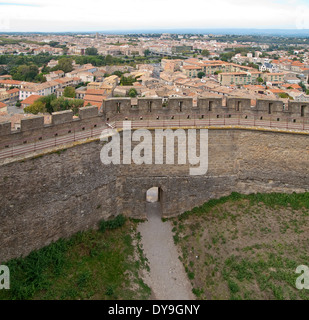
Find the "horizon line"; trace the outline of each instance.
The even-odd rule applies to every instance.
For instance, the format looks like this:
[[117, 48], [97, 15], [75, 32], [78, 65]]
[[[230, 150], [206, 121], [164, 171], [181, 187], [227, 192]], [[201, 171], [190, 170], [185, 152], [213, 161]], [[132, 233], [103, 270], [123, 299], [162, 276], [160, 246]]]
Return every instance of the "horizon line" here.
[[109, 33], [110, 32], [119, 32], [126, 33], [135, 32], [139, 31], [139, 32], [143, 33], [151, 31], [156, 31], [153, 33], [158, 33], [164, 31], [189, 31], [193, 30], [198, 31], [211, 31], [209, 30], [218, 31], [242, 31], [240, 30], [247, 31], [291, 31], [295, 32], [300, 33], [308, 32], [309, 37], [309, 29], [281, 28], [254, 28], [250, 27], [246, 28], [234, 27], [224, 27], [220, 28], [208, 27], [204, 27], [196, 28], [198, 27], [186, 28], [177, 28], [179, 27], [171, 28], [153, 28], [143, 28], [121, 29], [99, 30], [78, 30], [70, 31], [66, 30], [60, 31], [37, 31], [33, 30], [29, 31], [0, 31], [0, 34], [21, 33], [36, 33], [40, 34], [45, 33], [95, 33], [99, 32], [103, 33], [105, 32]]

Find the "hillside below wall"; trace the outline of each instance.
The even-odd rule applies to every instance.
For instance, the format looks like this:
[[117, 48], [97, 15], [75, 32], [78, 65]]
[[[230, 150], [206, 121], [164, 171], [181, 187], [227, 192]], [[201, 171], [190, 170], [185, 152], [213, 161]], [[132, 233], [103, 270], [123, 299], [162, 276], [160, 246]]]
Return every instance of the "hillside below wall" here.
[[23, 256], [60, 238], [66, 238], [79, 231], [97, 227], [99, 221], [120, 214], [136, 218], [145, 218], [146, 201], [146, 191], [154, 185], [162, 190], [161, 198], [162, 216], [167, 217], [180, 214], [211, 199], [230, 194], [233, 191], [245, 193], [256, 192], [301, 192], [309, 190], [309, 135], [303, 135], [262, 131], [228, 129], [220, 130], [209, 130], [209, 169], [205, 176], [189, 176], [189, 165], [103, 165], [100, 160], [100, 152], [103, 144], [97, 141], [80, 145], [61, 152], [43, 155], [43, 156], [0, 166], [0, 262], [16, 257]]

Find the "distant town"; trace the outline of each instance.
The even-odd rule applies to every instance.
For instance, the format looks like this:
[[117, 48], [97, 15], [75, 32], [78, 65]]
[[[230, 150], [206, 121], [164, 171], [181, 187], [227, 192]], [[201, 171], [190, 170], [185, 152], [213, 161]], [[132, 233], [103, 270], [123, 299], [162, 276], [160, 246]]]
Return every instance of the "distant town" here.
[[97, 106], [100, 110], [104, 100], [113, 97], [129, 97], [133, 99], [140, 97], [167, 99], [173, 97], [191, 97], [195, 105], [199, 97], [239, 97], [251, 99], [253, 105], [257, 99], [265, 98], [285, 101], [309, 102], [309, 39], [296, 37], [195, 34], [134, 34], [112, 35], [97, 33], [94, 34], [0, 34], [0, 121], [11, 121], [14, 130], [19, 128], [21, 120], [32, 114], [44, 114], [47, 124], [51, 113], [64, 110], [71, 109], [78, 115], [78, 108], [85, 106]]

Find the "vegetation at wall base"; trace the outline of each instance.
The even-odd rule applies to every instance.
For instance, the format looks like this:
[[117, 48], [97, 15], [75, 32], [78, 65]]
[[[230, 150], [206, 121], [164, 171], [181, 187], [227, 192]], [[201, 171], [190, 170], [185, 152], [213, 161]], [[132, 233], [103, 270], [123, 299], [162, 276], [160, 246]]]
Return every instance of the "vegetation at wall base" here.
[[10, 268], [11, 290], [0, 290], [0, 300], [23, 300], [27, 299], [44, 300], [64, 300], [93, 299], [97, 300], [134, 299], [148, 299], [150, 295], [150, 289], [142, 280], [139, 275], [141, 270], [147, 267], [143, 253], [136, 244], [139, 237], [136, 231], [136, 223], [130, 220], [126, 220], [123, 216], [119, 216], [112, 220], [100, 224], [105, 226], [105, 232], [95, 231], [79, 232], [66, 241], [62, 239], [46, 247], [31, 253], [25, 258], [14, 259], [5, 263]]
[[309, 265], [309, 242], [307, 237], [309, 218], [309, 193], [295, 194], [283, 194], [277, 193], [244, 195], [237, 193], [232, 193], [231, 195], [217, 199], [210, 200], [201, 206], [172, 219], [174, 236], [174, 241], [183, 254], [179, 257], [183, 264], [193, 287], [193, 292], [198, 299], [241, 300], [258, 300], [309, 299], [309, 291], [296, 289], [296, 279], [301, 275], [294, 273], [298, 265]]

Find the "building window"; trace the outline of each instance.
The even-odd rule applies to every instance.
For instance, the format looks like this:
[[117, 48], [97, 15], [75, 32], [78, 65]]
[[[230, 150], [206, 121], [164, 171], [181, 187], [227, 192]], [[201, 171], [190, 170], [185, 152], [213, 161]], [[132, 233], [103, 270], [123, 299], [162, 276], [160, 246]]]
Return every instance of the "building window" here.
[[180, 101], [179, 104], [179, 112], [182, 112], [183, 108], [183, 101]]

